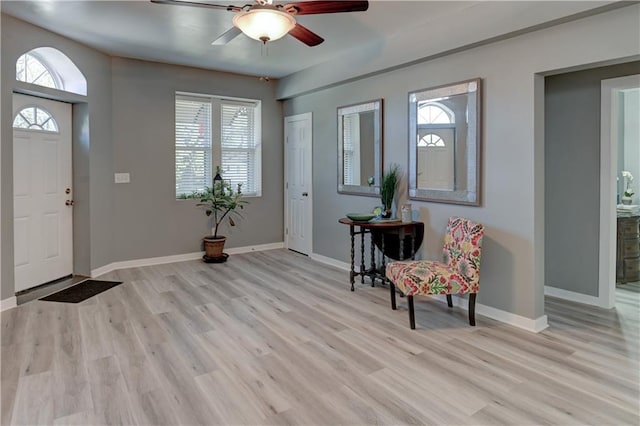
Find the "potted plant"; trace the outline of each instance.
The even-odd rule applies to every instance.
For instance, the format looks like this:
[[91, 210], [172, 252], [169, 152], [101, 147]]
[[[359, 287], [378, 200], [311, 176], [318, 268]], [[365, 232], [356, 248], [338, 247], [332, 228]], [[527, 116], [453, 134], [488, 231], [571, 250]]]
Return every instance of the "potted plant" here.
[[382, 202], [384, 210], [382, 214], [382, 218], [390, 218], [392, 215], [392, 205], [397, 187], [400, 179], [400, 170], [398, 165], [394, 164], [390, 166], [388, 173], [383, 173], [380, 189], [381, 202]]
[[212, 216], [214, 230], [213, 235], [203, 237], [205, 251], [205, 255], [203, 259], [207, 262], [223, 262], [228, 256], [223, 252], [226, 239], [226, 237], [218, 234], [221, 223], [227, 218], [230, 226], [235, 226], [234, 216], [241, 217], [238, 210], [242, 210], [248, 202], [242, 199], [241, 186], [243, 184], [238, 184], [235, 192], [230, 184], [222, 180], [220, 176], [221, 169], [219, 167], [212, 187], [208, 187], [202, 192], [196, 192], [189, 198], [195, 198], [201, 200], [197, 205], [204, 208], [206, 216]]
[[631, 183], [632, 183], [634, 178], [632, 174], [628, 171], [622, 171], [622, 175], [624, 179], [624, 185], [625, 187], [623, 196], [621, 200], [622, 204], [629, 205], [632, 203], [632, 196], [634, 195], [634, 191], [631, 187]]

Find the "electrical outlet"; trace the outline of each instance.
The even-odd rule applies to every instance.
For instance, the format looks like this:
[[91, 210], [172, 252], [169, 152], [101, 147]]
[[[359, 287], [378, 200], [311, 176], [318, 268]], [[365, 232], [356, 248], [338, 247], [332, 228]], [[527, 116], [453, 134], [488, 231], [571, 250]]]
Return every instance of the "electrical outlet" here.
[[130, 183], [130, 174], [128, 173], [115, 173], [115, 183]]

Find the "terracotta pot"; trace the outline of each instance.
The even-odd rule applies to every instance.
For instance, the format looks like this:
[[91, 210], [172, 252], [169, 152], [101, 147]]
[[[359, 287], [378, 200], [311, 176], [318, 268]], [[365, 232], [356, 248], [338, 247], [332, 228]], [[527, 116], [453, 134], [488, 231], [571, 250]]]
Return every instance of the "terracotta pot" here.
[[204, 242], [205, 252], [207, 257], [214, 259], [223, 257], [223, 253], [224, 247], [226, 241], [226, 237], [222, 236], [214, 237], [212, 236], [208, 236], [203, 238]]

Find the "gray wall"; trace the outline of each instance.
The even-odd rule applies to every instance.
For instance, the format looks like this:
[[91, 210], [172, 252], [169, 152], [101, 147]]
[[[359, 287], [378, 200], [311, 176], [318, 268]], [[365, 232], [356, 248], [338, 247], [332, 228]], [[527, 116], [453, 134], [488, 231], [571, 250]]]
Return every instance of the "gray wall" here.
[[[285, 103], [285, 115], [313, 112], [313, 170], [314, 210], [323, 212], [314, 216], [313, 252], [347, 262], [349, 258], [349, 239], [346, 228], [336, 222], [348, 211], [366, 211], [379, 202], [370, 198], [337, 194], [335, 171], [337, 158], [335, 107], [374, 98], [384, 98], [384, 164], [397, 163], [407, 170], [408, 148], [408, 92], [478, 77], [483, 78], [482, 181], [482, 206], [474, 207], [412, 201], [426, 227], [425, 241], [420, 254], [423, 258], [437, 259], [440, 255], [446, 223], [451, 215], [462, 215], [486, 225], [479, 303], [529, 319], [538, 319], [544, 315], [544, 133], [544, 103], [544, 82], [539, 73], [630, 57], [640, 53], [638, 28], [630, 14], [639, 12], [635, 6], [565, 24], [376, 75], [306, 94], [298, 79], [284, 79], [277, 91], [291, 96]], [[406, 200], [406, 181], [401, 184], [404, 194], [400, 196], [400, 204]]]
[[2, 40], [0, 94], [2, 127], [0, 135], [2, 143], [1, 192], [1, 251], [2, 273], [0, 289], [0, 298], [5, 299], [14, 295], [13, 220], [13, 170], [12, 91], [25, 91], [26, 85], [15, 82], [15, 63], [19, 56], [35, 47], [48, 46], [61, 50], [76, 64], [88, 81], [88, 92], [86, 97], [65, 94], [57, 91], [41, 89], [40, 93], [48, 97], [75, 103], [73, 130], [82, 128], [82, 132], [73, 134], [73, 155], [75, 160], [73, 176], [74, 185], [79, 191], [73, 195], [76, 202], [74, 214], [74, 253], [79, 253], [74, 260], [75, 273], [88, 274], [92, 269], [112, 262], [112, 222], [113, 214], [112, 180], [111, 93], [110, 57], [78, 43], [3, 14], [1, 34]]
[[247, 199], [250, 203], [243, 211], [243, 217], [235, 228], [225, 226], [221, 232], [228, 237], [227, 248], [283, 241], [283, 125], [281, 104], [274, 98], [275, 82], [261, 82], [257, 78], [142, 61], [113, 58], [113, 110], [114, 172], [128, 172], [131, 176], [131, 183], [114, 185], [114, 216], [117, 226], [113, 227], [115, 261], [189, 253], [199, 251], [202, 237], [210, 233], [212, 223], [196, 205], [196, 200], [175, 200], [175, 106], [175, 91], [182, 91], [262, 100], [262, 197]]
[[600, 166], [601, 80], [640, 73], [640, 61], [551, 76], [545, 78], [545, 285], [592, 296], [598, 297], [599, 250]]
[[[210, 232], [210, 222], [193, 201], [175, 201], [174, 160], [174, 95], [177, 90], [262, 100], [263, 137], [262, 158], [263, 197], [252, 198], [238, 227], [226, 230], [229, 248], [283, 241], [283, 126], [281, 105], [274, 96], [276, 82], [260, 82], [257, 78], [154, 63], [113, 58], [85, 46], [3, 14], [2, 18], [1, 87], [1, 204], [1, 269], [0, 300], [6, 299], [14, 295], [13, 238], [13, 176], [12, 91], [28, 92], [73, 103], [73, 156], [74, 210], [74, 272], [85, 274], [116, 261], [187, 253], [199, 251], [201, 237]], [[40, 89], [15, 81], [15, 62], [21, 54], [39, 46], [51, 46], [65, 53], [82, 71], [88, 82], [88, 95], [83, 97], [45, 88]], [[131, 172], [131, 184], [114, 185], [114, 172]]]

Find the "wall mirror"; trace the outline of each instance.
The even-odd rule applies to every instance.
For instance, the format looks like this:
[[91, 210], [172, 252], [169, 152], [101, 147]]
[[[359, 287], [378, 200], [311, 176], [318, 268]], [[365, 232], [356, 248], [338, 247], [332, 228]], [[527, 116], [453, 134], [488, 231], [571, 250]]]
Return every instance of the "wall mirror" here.
[[453, 84], [409, 93], [409, 198], [419, 200], [471, 205], [479, 205], [480, 176], [481, 96], [481, 79], [475, 79]]
[[337, 111], [338, 125], [338, 192], [347, 194], [373, 196], [377, 196], [379, 192], [379, 185], [381, 178], [383, 159], [382, 122], [382, 99], [380, 99], [353, 105], [339, 107]]

